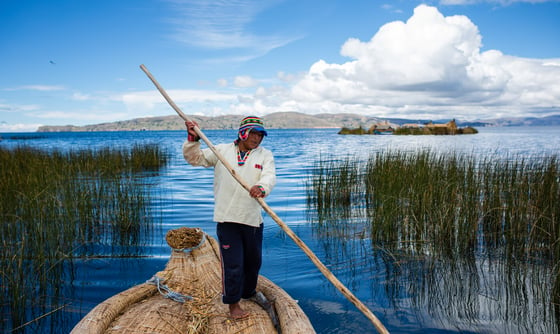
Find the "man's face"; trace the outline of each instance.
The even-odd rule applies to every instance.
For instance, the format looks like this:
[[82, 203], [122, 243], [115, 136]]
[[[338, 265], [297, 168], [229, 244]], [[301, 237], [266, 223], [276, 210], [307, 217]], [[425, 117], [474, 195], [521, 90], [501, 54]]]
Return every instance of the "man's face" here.
[[262, 132], [258, 131], [253, 131], [252, 129], [249, 133], [247, 140], [243, 142], [245, 148], [250, 150], [258, 147], [262, 141], [264, 136]]

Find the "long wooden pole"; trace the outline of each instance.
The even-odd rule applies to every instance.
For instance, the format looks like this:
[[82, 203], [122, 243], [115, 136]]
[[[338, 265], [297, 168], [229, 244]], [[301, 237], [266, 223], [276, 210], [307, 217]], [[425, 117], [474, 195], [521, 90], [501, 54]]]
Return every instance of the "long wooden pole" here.
[[[312, 251], [281, 219], [268, 205], [263, 198], [255, 198], [262, 207], [270, 216], [282, 229], [305, 253], [331, 283], [351, 302], [373, 323], [379, 333], [389, 333], [385, 327], [373, 313], [328, 269]], [[196, 125], [193, 130], [207, 145], [227, 169], [232, 176], [249, 192], [252, 187], [246, 181], [239, 176], [219, 151], [214, 146], [211, 142]], [[159, 84], [146, 67], [142, 64], [140, 67], [150, 79], [166, 100], [182, 119], [186, 121], [191, 121], [172, 100], [163, 88]]]

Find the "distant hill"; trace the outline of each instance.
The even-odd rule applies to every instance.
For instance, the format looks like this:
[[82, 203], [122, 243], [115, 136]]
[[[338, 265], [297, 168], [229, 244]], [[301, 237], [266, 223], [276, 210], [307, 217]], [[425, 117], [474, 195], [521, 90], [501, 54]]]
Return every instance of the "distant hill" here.
[[[400, 125], [407, 123], [427, 123], [431, 120], [435, 123], [446, 123], [450, 119], [434, 120], [385, 118], [342, 113], [336, 114], [320, 114], [312, 115], [296, 112], [276, 112], [262, 117], [267, 128], [273, 129], [296, 128], [356, 128], [361, 127], [368, 128], [373, 124], [383, 120]], [[121, 131], [162, 130], [185, 130], [184, 121], [176, 115], [139, 118], [130, 120], [81, 126], [68, 125], [60, 126], [42, 126], [36, 132], [64, 132]], [[541, 118], [515, 118], [484, 120], [473, 122], [464, 122], [457, 119], [457, 126], [463, 126], [481, 127], [488, 126], [529, 126], [560, 125], [560, 115]], [[192, 115], [188, 116], [197, 121], [202, 129], [238, 129], [241, 115], [230, 115], [214, 117]]]
[[[271, 129], [278, 128], [331, 128], [368, 126], [372, 123], [378, 122], [378, 118], [349, 114], [327, 114], [311, 115], [295, 112], [277, 112], [262, 117], [266, 127]], [[166, 116], [139, 118], [130, 120], [81, 126], [68, 125], [60, 126], [42, 126], [36, 131], [41, 132], [63, 132], [82, 131], [86, 132], [95, 131], [126, 131], [155, 130], [185, 130], [184, 121], [176, 115]], [[214, 117], [210, 117], [194, 115], [187, 115], [198, 123], [202, 129], [237, 129], [242, 116], [238, 115], [230, 115]]]
[[556, 126], [560, 125], [560, 115], [553, 115], [546, 117], [538, 118], [534, 117], [520, 118], [509, 118], [493, 119], [486, 121], [494, 126]]

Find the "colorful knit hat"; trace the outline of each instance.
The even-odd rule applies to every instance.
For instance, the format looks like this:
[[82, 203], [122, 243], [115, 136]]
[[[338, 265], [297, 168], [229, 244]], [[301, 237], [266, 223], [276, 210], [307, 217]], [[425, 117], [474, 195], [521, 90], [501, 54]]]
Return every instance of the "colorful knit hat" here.
[[252, 130], [261, 132], [264, 136], [268, 135], [264, 127], [264, 124], [261, 118], [254, 116], [248, 116], [243, 119], [240, 123], [239, 134], [239, 139], [243, 141], [247, 140], [250, 131]]

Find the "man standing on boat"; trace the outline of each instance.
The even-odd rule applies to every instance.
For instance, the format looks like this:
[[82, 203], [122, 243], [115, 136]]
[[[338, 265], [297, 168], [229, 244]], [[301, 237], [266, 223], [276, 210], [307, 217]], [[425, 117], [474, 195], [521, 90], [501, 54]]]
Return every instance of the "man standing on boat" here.
[[223, 302], [229, 305], [230, 316], [235, 319], [244, 318], [250, 314], [239, 305], [241, 298], [247, 299], [255, 296], [258, 277], [262, 261], [263, 220], [261, 207], [255, 198], [268, 196], [276, 182], [275, 162], [272, 153], [260, 145], [267, 133], [261, 118], [249, 115], [241, 121], [237, 138], [233, 143], [215, 145], [216, 150], [221, 153], [233, 168], [235, 172], [252, 187], [248, 193], [231, 175], [228, 170], [209, 148], [201, 149], [198, 136], [193, 128], [199, 124], [189, 121], [185, 122], [189, 135], [183, 146], [183, 154], [186, 161], [193, 166], [214, 167], [214, 194], [215, 200], [214, 219], [217, 223], [217, 234], [220, 244], [222, 263]]

